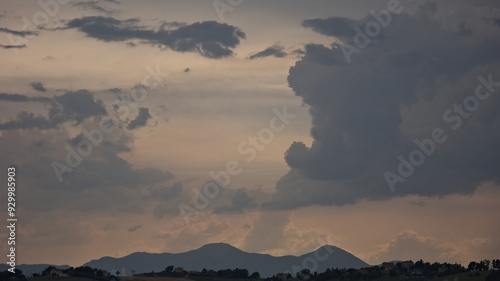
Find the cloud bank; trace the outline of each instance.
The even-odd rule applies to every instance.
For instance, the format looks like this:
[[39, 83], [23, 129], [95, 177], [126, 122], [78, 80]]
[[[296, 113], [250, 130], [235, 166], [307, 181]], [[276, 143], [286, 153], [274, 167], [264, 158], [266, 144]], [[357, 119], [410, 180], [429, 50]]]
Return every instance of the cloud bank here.
[[[500, 155], [497, 144], [500, 140], [499, 128], [500, 114], [497, 109], [500, 105], [498, 82], [491, 81], [500, 81], [500, 27], [486, 18], [500, 18], [499, 11], [470, 7], [459, 7], [446, 17], [438, 20], [434, 18], [435, 4], [425, 4], [414, 14], [392, 14], [390, 22], [377, 35], [371, 37], [360, 51], [351, 54], [351, 61], [346, 60], [344, 49], [347, 43], [354, 46], [363, 40], [357, 29], [363, 31], [370, 21], [376, 22], [375, 16], [370, 15], [358, 20], [337, 17], [305, 20], [302, 25], [316, 32], [338, 39], [329, 46], [317, 44], [306, 44], [304, 57], [289, 70], [288, 84], [310, 109], [312, 120], [311, 136], [314, 140], [311, 146], [296, 141], [286, 150], [285, 159], [292, 170], [277, 183], [275, 197], [266, 206], [277, 209], [289, 209], [316, 204], [323, 205], [339, 205], [350, 204], [362, 199], [374, 200], [410, 194], [425, 196], [442, 196], [450, 194], [471, 194], [482, 181], [499, 181]], [[408, 161], [410, 154], [418, 148], [416, 142], [432, 138], [434, 128], [442, 129], [447, 140], [437, 145], [436, 149], [401, 182], [397, 182], [395, 192], [391, 192], [383, 173], [389, 171], [397, 175], [402, 157]], [[472, 108], [471, 98], [480, 84], [483, 95], [495, 91], [471, 110], [462, 115], [456, 108]], [[480, 82], [479, 76], [490, 82]]]

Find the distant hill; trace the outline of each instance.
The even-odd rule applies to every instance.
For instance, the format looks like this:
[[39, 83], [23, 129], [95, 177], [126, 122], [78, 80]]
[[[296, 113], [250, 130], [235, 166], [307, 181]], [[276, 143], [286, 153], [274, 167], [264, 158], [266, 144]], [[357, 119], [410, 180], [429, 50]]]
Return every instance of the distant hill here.
[[[39, 274], [45, 269], [50, 266], [55, 266], [56, 268], [65, 269], [69, 268], [71, 266], [66, 265], [62, 265], [60, 266], [56, 265], [44, 264], [31, 264], [33, 265], [27, 264], [24, 264], [20, 265], [16, 265], [16, 269], [18, 269], [22, 271], [25, 276], [31, 276], [35, 273]], [[9, 270], [10, 266], [6, 264], [0, 264], [0, 271], [4, 271]]]
[[351, 254], [335, 246], [324, 246], [313, 252], [298, 256], [287, 256], [275, 257], [266, 254], [248, 253], [240, 250], [230, 245], [222, 243], [206, 244], [198, 249], [182, 253], [174, 254], [169, 253], [155, 254], [141, 252], [137, 252], [121, 258], [104, 257], [84, 264], [86, 266], [106, 270], [110, 272], [121, 271], [121, 275], [131, 275], [132, 269], [137, 273], [141, 273], [154, 271], [157, 272], [164, 270], [166, 266], [173, 265], [176, 267], [182, 267], [188, 271], [192, 270], [201, 271], [203, 268], [217, 270], [223, 269], [246, 268], [250, 273], [258, 271], [262, 277], [269, 277], [277, 273], [297, 271], [297, 267], [317, 267], [315, 271], [322, 272], [329, 268], [357, 268], [368, 267], [368, 264]]
[[[318, 267], [313, 271], [322, 272], [329, 268], [357, 268], [368, 267], [368, 264], [351, 254], [337, 247], [325, 245], [313, 252], [298, 256], [291, 255], [276, 257], [267, 254], [247, 253], [225, 243], [215, 243], [205, 245], [198, 249], [176, 254], [169, 253], [155, 254], [143, 252], [137, 252], [121, 258], [104, 257], [88, 262], [83, 265], [106, 270], [113, 273], [119, 270], [122, 275], [131, 275], [134, 269], [135, 273], [158, 272], [163, 270], [168, 266], [182, 267], [188, 271], [200, 271], [204, 268], [213, 270], [241, 268], [248, 269], [250, 274], [256, 271], [260, 273], [261, 277], [268, 277], [281, 272], [292, 272], [306, 268]], [[31, 276], [34, 273], [40, 273], [51, 264], [43, 264], [27, 265], [23, 264], [15, 266], [27, 276]], [[0, 264], [0, 271], [5, 271], [10, 267], [5, 264]], [[51, 265], [65, 270], [69, 265]]]

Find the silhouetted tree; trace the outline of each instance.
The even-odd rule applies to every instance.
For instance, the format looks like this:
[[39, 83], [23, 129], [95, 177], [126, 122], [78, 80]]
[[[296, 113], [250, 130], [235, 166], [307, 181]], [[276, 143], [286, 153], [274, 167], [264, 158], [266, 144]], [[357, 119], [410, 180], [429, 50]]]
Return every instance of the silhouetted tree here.
[[255, 279], [260, 278], [260, 276], [259, 272], [253, 272], [250, 276], [250, 278], [254, 278]]
[[41, 274], [43, 275], [41, 276], [49, 276], [50, 274], [50, 272], [51, 270], [57, 268], [53, 266], [48, 266], [47, 268], [43, 270]]
[[500, 259], [498, 259], [494, 260], [496, 259], [492, 260], [492, 268], [494, 269], [498, 269], [496, 270], [500, 269]]
[[0, 280], [10, 280], [10, 278], [14, 277], [18, 279], [16, 280], [26, 280], [26, 278], [22, 271], [18, 269], [16, 269], [15, 268], [14, 273], [8, 271], [8, 270], [1, 272], [0, 273]]
[[237, 278], [248, 278], [248, 276], [249, 274], [247, 269], [241, 269], [237, 268], [232, 271], [232, 277]]
[[490, 266], [490, 261], [491, 260], [485, 259], [480, 262], [481, 268], [483, 270], [489, 270]]
[[477, 263], [475, 261], [471, 261], [468, 266], [469, 271], [470, 270], [474, 270], [477, 269]]

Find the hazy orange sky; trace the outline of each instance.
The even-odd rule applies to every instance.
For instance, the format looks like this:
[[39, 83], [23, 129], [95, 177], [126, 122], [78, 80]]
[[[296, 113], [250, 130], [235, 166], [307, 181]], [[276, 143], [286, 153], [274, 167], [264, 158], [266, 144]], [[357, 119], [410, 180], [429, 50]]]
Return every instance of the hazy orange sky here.
[[[18, 264], [42, 263], [77, 266], [103, 256], [119, 257], [135, 252], [184, 252], [212, 242], [225, 242], [246, 251], [282, 255], [300, 255], [328, 243], [342, 248], [370, 264], [405, 259], [467, 263], [472, 260], [500, 258], [500, 196], [499, 181], [500, 155], [499, 73], [500, 65], [500, 5], [495, 1], [480, 0], [444, 1], [347, 0], [325, 1], [125, 1], [44, 0], [40, 2], [6, 1], [0, 5], [0, 157], [3, 169], [14, 165], [18, 171]], [[230, 175], [228, 184], [214, 182], [211, 173]], [[2, 251], [6, 252], [6, 233], [0, 233]], [[101, 128], [105, 122], [114, 128], [109, 132]]]

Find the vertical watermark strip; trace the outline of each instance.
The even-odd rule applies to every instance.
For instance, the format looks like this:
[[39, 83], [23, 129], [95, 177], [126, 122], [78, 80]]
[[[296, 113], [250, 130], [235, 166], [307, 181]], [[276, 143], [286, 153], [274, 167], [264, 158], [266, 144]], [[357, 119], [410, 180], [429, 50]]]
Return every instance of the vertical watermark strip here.
[[8, 193], [7, 200], [8, 201], [7, 208], [8, 214], [7, 223], [7, 227], [9, 231], [8, 240], [8, 244], [10, 247], [8, 251], [9, 253], [7, 256], [8, 261], [7, 264], [11, 267], [7, 270], [12, 273], [15, 273], [16, 259], [16, 225], [17, 221], [16, 214], [16, 167], [8, 167], [7, 172], [7, 189]]

